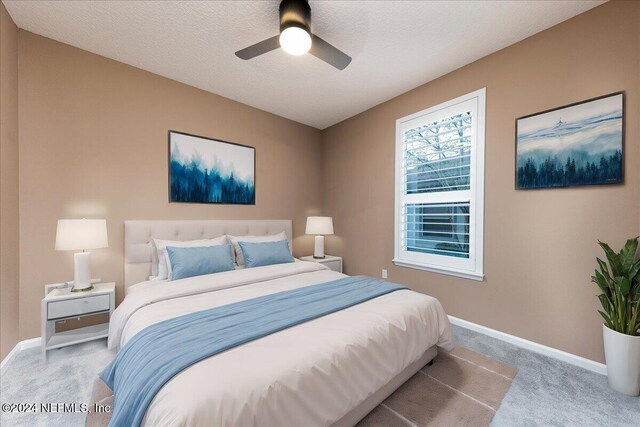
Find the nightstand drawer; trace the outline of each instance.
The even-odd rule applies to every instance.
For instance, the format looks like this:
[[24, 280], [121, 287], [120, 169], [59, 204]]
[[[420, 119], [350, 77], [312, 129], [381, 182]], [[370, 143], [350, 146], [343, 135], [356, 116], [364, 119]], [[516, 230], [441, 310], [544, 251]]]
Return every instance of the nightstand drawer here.
[[55, 302], [49, 302], [47, 311], [49, 320], [101, 311], [105, 311], [110, 309], [110, 296], [106, 294], [104, 295], [100, 295], [88, 297], [72, 299]]
[[326, 266], [330, 269], [336, 272], [342, 272], [341, 269], [341, 261], [339, 260], [332, 260], [330, 261], [326, 261], [321, 263]]

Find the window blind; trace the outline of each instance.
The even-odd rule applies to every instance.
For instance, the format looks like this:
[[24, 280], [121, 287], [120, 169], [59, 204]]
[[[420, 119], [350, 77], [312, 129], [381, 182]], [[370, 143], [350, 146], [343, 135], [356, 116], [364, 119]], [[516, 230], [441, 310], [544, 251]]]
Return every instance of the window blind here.
[[[405, 195], [470, 190], [471, 129], [472, 117], [471, 112], [465, 112], [404, 131], [404, 152], [403, 179]], [[409, 251], [456, 257], [469, 258], [469, 200], [447, 204], [439, 203], [412, 203], [403, 205], [403, 214], [404, 248]]]
[[418, 203], [405, 205], [403, 228], [404, 246], [409, 251], [456, 257], [469, 258], [469, 201], [460, 203], [440, 204]]

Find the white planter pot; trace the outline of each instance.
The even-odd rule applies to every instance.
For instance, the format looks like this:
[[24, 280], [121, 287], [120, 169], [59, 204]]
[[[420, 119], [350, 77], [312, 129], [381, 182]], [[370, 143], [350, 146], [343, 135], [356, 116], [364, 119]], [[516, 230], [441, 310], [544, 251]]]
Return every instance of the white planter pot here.
[[626, 395], [637, 396], [640, 394], [640, 336], [633, 336], [620, 333], [612, 330], [603, 324], [603, 332], [605, 356], [607, 369], [608, 381], [610, 385], [613, 389]]

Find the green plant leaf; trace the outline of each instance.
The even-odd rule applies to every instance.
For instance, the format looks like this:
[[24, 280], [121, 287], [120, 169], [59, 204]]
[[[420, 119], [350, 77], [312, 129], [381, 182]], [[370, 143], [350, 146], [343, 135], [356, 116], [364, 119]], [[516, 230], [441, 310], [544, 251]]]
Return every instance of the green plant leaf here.
[[611, 308], [613, 304], [609, 298], [606, 294], [602, 294], [598, 295], [598, 299], [599, 299], [603, 308], [607, 313], [611, 314], [612, 310]]
[[621, 252], [625, 254], [625, 255], [630, 254], [634, 257], [637, 250], [638, 244], [638, 238], [640, 237], [634, 237], [636, 238], [628, 239], [626, 242], [624, 247], [622, 248]]
[[598, 310], [607, 326], [613, 330], [622, 333], [632, 335], [640, 335], [640, 260], [634, 260], [639, 246], [638, 237], [627, 240], [624, 246], [619, 253], [614, 252], [608, 244], [600, 241], [598, 243], [605, 253], [608, 264], [600, 258], [596, 258], [599, 267], [591, 278], [592, 282], [596, 283], [603, 293], [597, 296], [604, 310]]
[[600, 267], [600, 268], [602, 275], [609, 279], [610, 279], [610, 276], [608, 268], [605, 262], [598, 257], [596, 257], [596, 259]]
[[614, 329], [610, 319], [605, 313], [599, 310], [598, 311], [605, 321], [606, 325], [611, 329]]
[[636, 280], [635, 284], [630, 292], [630, 294], [629, 298], [634, 301], [636, 301], [640, 300], [640, 287], [637, 281]]
[[595, 274], [592, 278], [592, 282], [596, 283], [604, 293], [610, 294], [611, 290], [609, 284], [610, 281], [607, 281], [603, 275], [597, 270], [595, 270]]
[[636, 303], [633, 315], [629, 323], [629, 327], [628, 332], [629, 335], [636, 335], [640, 336], [640, 301], [639, 299]]
[[623, 271], [628, 272], [633, 264], [635, 259], [635, 254], [637, 250], [638, 244], [638, 238], [628, 239], [624, 247], [620, 252], [621, 258], [622, 267]]
[[635, 335], [635, 331], [637, 322], [637, 311], [632, 305], [631, 307], [629, 321], [627, 322], [626, 329], [624, 333], [630, 335]]
[[605, 242], [598, 241], [598, 243], [604, 251], [607, 259], [611, 268], [611, 272], [613, 276], [620, 276], [622, 272], [621, 256], [613, 251], [608, 244], [604, 243]]
[[614, 279], [615, 283], [619, 286], [619, 291], [624, 297], [628, 296], [631, 288], [631, 283], [627, 277], [622, 276], [620, 277], [615, 277]]
[[628, 277], [630, 281], [634, 281], [637, 283], [635, 284], [640, 284], [640, 260], [638, 260], [629, 268], [626, 277]]

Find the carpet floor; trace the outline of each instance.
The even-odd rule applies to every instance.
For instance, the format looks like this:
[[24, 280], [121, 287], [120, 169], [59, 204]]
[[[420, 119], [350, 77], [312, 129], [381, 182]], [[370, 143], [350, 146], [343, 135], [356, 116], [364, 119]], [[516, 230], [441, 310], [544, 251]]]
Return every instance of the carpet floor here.
[[[517, 372], [490, 425], [495, 426], [640, 426], [640, 398], [625, 396], [615, 392], [608, 387], [606, 377], [514, 346], [504, 342], [464, 328], [453, 326], [454, 337], [458, 345], [515, 367]], [[5, 373], [0, 379], [0, 403], [27, 403], [31, 402], [62, 403], [85, 403], [89, 401], [94, 378], [112, 358], [113, 354], [107, 350], [105, 341], [95, 341], [51, 352], [48, 363], [42, 363], [39, 347], [23, 351], [9, 362]], [[32, 413], [0, 412], [0, 423], [1, 427], [22, 426], [84, 426], [85, 415], [81, 413]], [[402, 427], [412, 425], [406, 424], [395, 424]], [[389, 418], [396, 423], [398, 418]]]
[[519, 371], [492, 422], [492, 426], [554, 426], [623, 427], [640, 426], [640, 397], [626, 396], [611, 389], [608, 384], [607, 377], [515, 346], [506, 342], [454, 325], [452, 329], [457, 344], [513, 366]]

